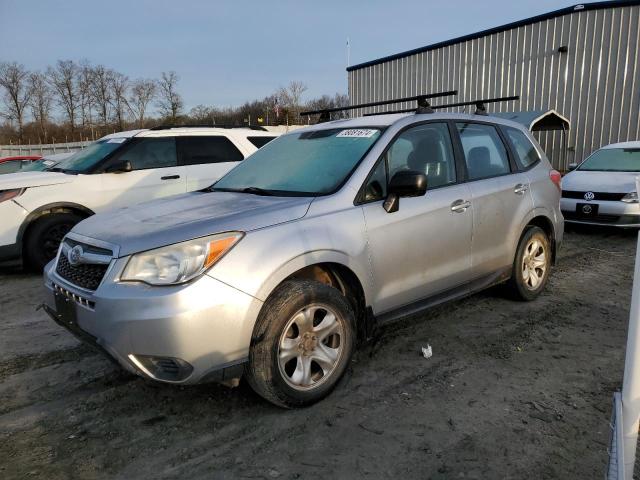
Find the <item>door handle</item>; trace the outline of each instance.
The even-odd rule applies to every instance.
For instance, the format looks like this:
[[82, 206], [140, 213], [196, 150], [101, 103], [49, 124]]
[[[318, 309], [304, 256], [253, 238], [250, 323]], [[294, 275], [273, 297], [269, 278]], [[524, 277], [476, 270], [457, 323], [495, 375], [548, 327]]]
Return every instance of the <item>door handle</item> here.
[[163, 176], [162, 175], [161, 180], [170, 180], [179, 179], [180, 177], [180, 175], [171, 175], [167, 176]]
[[466, 211], [471, 205], [471, 203], [462, 199], [458, 199], [451, 204], [451, 211], [458, 213], [462, 213]]
[[526, 192], [528, 191], [529, 187], [527, 184], [517, 184], [514, 188], [514, 193], [518, 195], [522, 195]]

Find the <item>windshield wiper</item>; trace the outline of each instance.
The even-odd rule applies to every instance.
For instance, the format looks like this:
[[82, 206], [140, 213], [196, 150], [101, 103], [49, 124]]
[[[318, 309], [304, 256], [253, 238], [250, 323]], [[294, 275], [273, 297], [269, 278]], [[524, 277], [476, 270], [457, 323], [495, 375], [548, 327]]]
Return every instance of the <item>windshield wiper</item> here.
[[246, 187], [241, 190], [241, 192], [246, 193], [259, 195], [266, 196], [273, 196], [274, 194], [273, 192], [257, 187]]

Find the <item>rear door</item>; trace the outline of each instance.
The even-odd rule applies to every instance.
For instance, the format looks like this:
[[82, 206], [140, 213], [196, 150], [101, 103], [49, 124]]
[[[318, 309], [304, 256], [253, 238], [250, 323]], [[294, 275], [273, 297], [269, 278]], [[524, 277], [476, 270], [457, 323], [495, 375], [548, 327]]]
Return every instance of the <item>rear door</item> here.
[[105, 164], [104, 168], [126, 161], [130, 161], [134, 171], [118, 173], [100, 173], [102, 189], [98, 196], [98, 203], [103, 207], [116, 207], [127, 206], [146, 201], [186, 192], [186, 181], [185, 168], [178, 166], [176, 147], [176, 141], [174, 137], [148, 137], [134, 139], [123, 150], [117, 153]]
[[501, 132], [492, 124], [476, 122], [457, 122], [456, 126], [464, 155], [473, 210], [473, 227], [472, 260], [474, 277], [479, 278], [511, 267], [513, 260], [513, 254], [523, 219], [533, 209], [528, 176], [523, 172], [519, 172], [514, 160], [511, 156]]
[[187, 180], [186, 187], [187, 191], [196, 191], [211, 185], [246, 157], [228, 137], [221, 135], [216, 136], [193, 136], [177, 137], [180, 163], [185, 167]]

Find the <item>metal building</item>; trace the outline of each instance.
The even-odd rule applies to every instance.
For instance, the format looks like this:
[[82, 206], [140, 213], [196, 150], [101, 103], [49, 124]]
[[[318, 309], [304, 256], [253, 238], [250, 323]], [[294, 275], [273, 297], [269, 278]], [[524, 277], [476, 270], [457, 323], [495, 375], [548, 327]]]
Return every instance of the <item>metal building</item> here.
[[[570, 162], [579, 161], [599, 147], [613, 142], [640, 139], [640, 0], [601, 2], [577, 5], [472, 34], [348, 67], [348, 85], [351, 104], [356, 104], [456, 89], [460, 91], [453, 101], [465, 101], [481, 98], [520, 95], [520, 101], [487, 105], [488, 111], [555, 110], [570, 120], [567, 155], [563, 155], [561, 132], [538, 132], [536, 136], [556, 167], [564, 170]], [[354, 115], [387, 111], [388, 105], [354, 111]], [[391, 108], [410, 108], [410, 104]]]

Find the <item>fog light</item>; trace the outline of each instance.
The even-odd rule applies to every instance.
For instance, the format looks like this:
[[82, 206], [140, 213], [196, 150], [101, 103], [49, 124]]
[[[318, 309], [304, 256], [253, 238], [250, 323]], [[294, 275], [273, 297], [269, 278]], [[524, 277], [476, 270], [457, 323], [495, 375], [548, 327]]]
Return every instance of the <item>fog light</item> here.
[[187, 362], [181, 359], [172, 357], [162, 357], [143, 355], [136, 355], [130, 354], [128, 357], [137, 368], [150, 377], [158, 380], [171, 381], [182, 381], [190, 376], [194, 368]]

